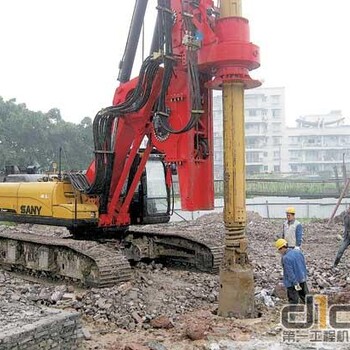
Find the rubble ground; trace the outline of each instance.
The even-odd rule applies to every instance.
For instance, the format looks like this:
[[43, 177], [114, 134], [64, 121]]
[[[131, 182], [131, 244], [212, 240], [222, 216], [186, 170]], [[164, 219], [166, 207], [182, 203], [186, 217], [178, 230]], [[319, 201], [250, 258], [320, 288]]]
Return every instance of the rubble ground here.
[[[35, 319], [35, 312], [41, 313], [40, 307], [49, 306], [60, 309], [75, 310], [81, 314], [84, 327], [84, 349], [146, 350], [207, 349], [230, 349], [226, 342], [248, 341], [255, 342], [252, 349], [260, 349], [256, 342], [260, 340], [278, 342], [282, 339], [279, 321], [281, 307], [285, 302], [285, 291], [281, 285], [282, 272], [279, 255], [274, 246], [274, 241], [282, 226], [282, 220], [267, 220], [254, 213], [249, 213], [247, 223], [247, 235], [249, 242], [249, 257], [254, 269], [256, 306], [260, 317], [248, 320], [226, 319], [216, 315], [219, 289], [219, 276], [152, 263], [140, 263], [133, 268], [133, 279], [129, 282], [109, 288], [83, 290], [73, 286], [28, 279], [0, 269], [0, 294], [2, 314], [11, 311], [5, 306], [14, 304]], [[350, 277], [347, 272], [350, 266], [350, 252], [346, 251], [338, 268], [331, 268], [340, 242], [336, 238], [343, 230], [341, 222], [337, 220], [329, 226], [324, 220], [312, 220], [303, 224], [304, 230], [303, 252], [306, 258], [309, 275], [308, 285], [313, 293], [328, 294], [330, 302], [347, 303], [350, 298]], [[222, 212], [203, 216], [194, 221], [151, 226], [153, 230], [165, 230], [184, 233], [203, 240], [216, 240], [219, 244], [223, 244], [225, 233]], [[61, 228], [47, 228], [25, 225], [5, 228], [40, 233], [47, 235], [65, 235]]]

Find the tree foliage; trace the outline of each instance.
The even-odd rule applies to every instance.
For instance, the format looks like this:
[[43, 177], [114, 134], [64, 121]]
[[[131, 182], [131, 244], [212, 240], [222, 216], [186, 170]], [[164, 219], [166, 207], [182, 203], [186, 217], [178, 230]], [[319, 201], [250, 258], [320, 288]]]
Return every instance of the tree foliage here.
[[28, 110], [25, 104], [17, 104], [15, 99], [6, 101], [0, 96], [0, 169], [3, 170], [6, 165], [16, 165], [20, 167], [25, 167], [29, 165], [36, 164], [40, 165], [41, 169], [47, 171], [51, 169], [53, 162], [59, 163], [59, 150], [62, 150], [61, 154], [62, 170], [85, 170], [93, 158], [93, 147], [92, 120], [88, 117], [83, 118], [80, 124], [76, 124], [64, 121], [61, 116], [60, 110], [56, 108], [51, 109], [47, 113], [39, 112], [35, 112]]

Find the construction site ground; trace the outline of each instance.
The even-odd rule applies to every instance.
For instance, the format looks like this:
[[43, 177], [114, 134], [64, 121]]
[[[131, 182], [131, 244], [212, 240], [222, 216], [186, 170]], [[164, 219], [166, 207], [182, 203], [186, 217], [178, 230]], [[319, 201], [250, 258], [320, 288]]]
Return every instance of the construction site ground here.
[[[247, 235], [249, 242], [249, 257], [254, 270], [256, 310], [256, 318], [244, 320], [232, 318], [228, 320], [217, 315], [219, 288], [219, 276], [199, 272], [180, 266], [168, 266], [158, 263], [140, 263], [133, 268], [133, 277], [131, 281], [110, 288], [98, 289], [82, 289], [60, 281], [39, 280], [35, 277], [26, 277], [0, 269], [0, 309], [2, 316], [0, 323], [0, 330], [10, 326], [19, 326], [22, 321], [16, 320], [15, 310], [32, 306], [29, 319], [36, 319], [35, 313], [44, 312], [46, 307], [57, 308], [80, 313], [83, 326], [83, 349], [136, 350], [175, 350], [180, 349], [189, 350], [246, 349], [332, 349], [336, 348], [350, 349], [350, 341], [327, 338], [313, 339], [310, 332], [310, 338], [298, 343], [293, 337], [288, 339], [280, 324], [280, 310], [286, 302], [285, 291], [281, 285], [282, 271], [280, 257], [274, 246], [274, 241], [277, 234], [281, 232], [282, 220], [267, 220], [254, 213], [248, 213], [247, 228]], [[339, 216], [330, 226], [323, 220], [311, 220], [303, 222], [304, 232], [303, 251], [306, 258], [309, 277], [308, 284], [312, 293], [329, 295], [329, 303], [348, 303], [350, 299], [350, 250], [346, 251], [339, 266], [335, 270], [332, 266], [340, 241], [338, 235], [342, 235], [343, 227]], [[204, 216], [194, 221], [164, 224], [160, 226], [153, 225], [152, 229], [187, 233], [203, 240], [210, 239], [223, 244], [225, 233], [222, 214], [218, 213]], [[67, 234], [62, 228], [23, 225], [13, 226], [2, 225], [0, 230], [10, 230], [56, 236], [63, 236]], [[17, 306], [10, 308], [6, 307], [6, 303]]]

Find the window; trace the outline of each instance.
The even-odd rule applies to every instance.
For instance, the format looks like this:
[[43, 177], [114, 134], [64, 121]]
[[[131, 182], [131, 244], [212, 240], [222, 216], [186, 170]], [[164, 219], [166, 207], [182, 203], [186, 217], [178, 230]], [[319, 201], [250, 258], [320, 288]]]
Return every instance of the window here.
[[213, 99], [213, 109], [216, 110], [222, 110], [222, 97], [220, 96], [214, 96]]
[[280, 152], [278, 151], [274, 151], [274, 154], [273, 155], [275, 160], [278, 159], [280, 159]]
[[280, 95], [271, 95], [271, 101], [273, 104], [277, 104], [280, 103]]
[[155, 215], [167, 212], [168, 208], [167, 200], [168, 196], [167, 192], [164, 166], [161, 162], [149, 161], [146, 163], [147, 181], [147, 213], [150, 215]]
[[246, 159], [247, 163], [255, 163], [259, 162], [259, 153], [257, 152], [247, 152], [246, 155]]
[[248, 116], [252, 117], [257, 116], [257, 110], [255, 109], [249, 109], [248, 112]]
[[222, 138], [214, 138], [214, 147], [216, 148], [221, 146], [222, 149], [223, 142]]
[[275, 136], [271, 139], [273, 139], [273, 145], [280, 145], [281, 143], [281, 137]]
[[245, 100], [255, 100], [260, 97], [258, 96], [260, 95], [255, 94], [245, 94]]
[[281, 127], [280, 123], [276, 124], [277, 123], [273, 124], [272, 125], [272, 131], [275, 132], [280, 132], [281, 128]]
[[279, 109], [272, 109], [272, 115], [274, 119], [277, 119], [281, 117], [281, 110]]
[[217, 163], [222, 163], [223, 161], [223, 152], [214, 152], [214, 161]]
[[298, 139], [300, 138], [296, 136], [291, 136], [293, 137], [289, 137], [289, 140], [290, 144], [294, 145], [299, 143], [300, 142], [302, 141]]

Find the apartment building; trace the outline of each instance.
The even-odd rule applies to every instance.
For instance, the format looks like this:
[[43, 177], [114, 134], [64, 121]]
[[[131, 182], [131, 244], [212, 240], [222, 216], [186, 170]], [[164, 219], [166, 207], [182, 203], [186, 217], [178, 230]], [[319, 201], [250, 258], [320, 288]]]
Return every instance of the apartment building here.
[[[246, 167], [247, 173], [280, 172], [288, 172], [288, 164], [285, 160], [287, 156], [287, 149], [283, 146], [284, 142], [285, 116], [285, 93], [283, 87], [275, 87], [273, 88], [259, 88], [245, 91], [245, 134], [246, 152]], [[222, 95], [217, 93], [214, 97], [213, 104], [214, 126], [214, 160], [215, 178], [222, 179], [223, 160], [222, 111]]]
[[[245, 132], [246, 154], [246, 166], [247, 174], [262, 173], [283, 173], [292, 172], [312, 174], [333, 173], [335, 167], [350, 159], [350, 125], [346, 125], [346, 122], [340, 111], [333, 111], [325, 115], [306, 115], [296, 119], [296, 127], [287, 127], [285, 113], [285, 89], [282, 87], [260, 88], [245, 91]], [[214, 166], [216, 179], [222, 179], [223, 169], [222, 98], [220, 93], [215, 94], [213, 104], [214, 126]]]
[[296, 120], [298, 126], [294, 128], [286, 128], [288, 141], [289, 157], [288, 161], [291, 172], [330, 175], [334, 173], [334, 167], [340, 168], [345, 163], [349, 162], [350, 158], [350, 125], [345, 125], [345, 119], [342, 115], [341, 111], [333, 111], [329, 113], [321, 115], [309, 115], [301, 117]]

